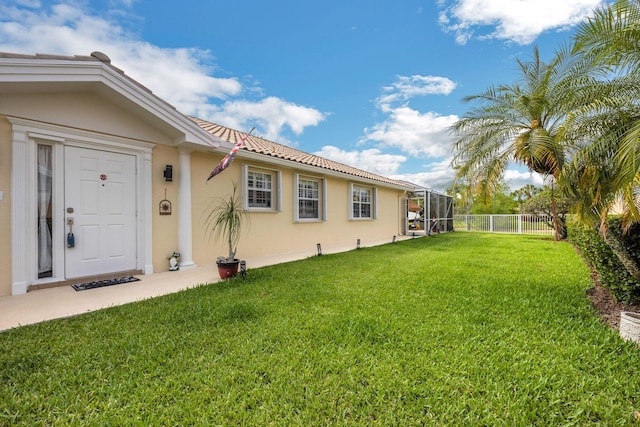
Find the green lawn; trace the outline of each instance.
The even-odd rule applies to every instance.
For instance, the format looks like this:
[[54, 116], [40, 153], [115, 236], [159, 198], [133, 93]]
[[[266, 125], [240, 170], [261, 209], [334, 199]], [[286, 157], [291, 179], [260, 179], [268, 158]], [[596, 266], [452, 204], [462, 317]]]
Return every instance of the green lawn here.
[[597, 320], [584, 293], [591, 286], [588, 270], [569, 243], [556, 243], [545, 238], [467, 233], [451, 233], [251, 270], [246, 278], [208, 285], [164, 297], [0, 333], [0, 425], [396, 425], [509, 426], [532, 425], [635, 425], [633, 412], [640, 410], [640, 351]]

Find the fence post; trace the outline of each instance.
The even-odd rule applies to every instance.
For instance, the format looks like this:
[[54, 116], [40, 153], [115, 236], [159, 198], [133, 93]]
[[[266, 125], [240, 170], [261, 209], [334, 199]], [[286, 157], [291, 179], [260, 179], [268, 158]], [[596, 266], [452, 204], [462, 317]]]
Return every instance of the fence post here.
[[489, 231], [492, 232], [494, 231], [494, 216], [492, 215], [491, 214], [489, 218], [490, 222], [489, 227]]
[[518, 234], [522, 234], [522, 214], [518, 215]]

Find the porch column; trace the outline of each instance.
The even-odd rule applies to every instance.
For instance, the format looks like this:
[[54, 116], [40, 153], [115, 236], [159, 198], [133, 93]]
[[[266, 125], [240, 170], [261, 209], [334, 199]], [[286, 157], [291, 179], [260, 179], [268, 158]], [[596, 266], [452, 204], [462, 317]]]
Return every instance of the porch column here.
[[183, 150], [178, 150], [179, 157], [178, 180], [179, 184], [178, 195], [178, 244], [180, 255], [179, 265], [182, 270], [197, 267], [192, 258], [192, 221], [191, 180], [191, 151]]
[[[29, 235], [29, 220], [35, 218], [37, 211], [31, 200], [28, 195], [37, 194], [37, 185], [31, 177], [36, 177], [35, 163], [35, 152], [30, 158], [27, 137], [27, 133], [14, 124], [12, 152], [11, 187], [11, 251], [11, 265], [12, 295], [23, 294], [27, 293], [29, 283], [33, 280], [33, 273], [37, 266], [37, 256], [36, 235]], [[35, 147], [30, 151], [34, 152]]]

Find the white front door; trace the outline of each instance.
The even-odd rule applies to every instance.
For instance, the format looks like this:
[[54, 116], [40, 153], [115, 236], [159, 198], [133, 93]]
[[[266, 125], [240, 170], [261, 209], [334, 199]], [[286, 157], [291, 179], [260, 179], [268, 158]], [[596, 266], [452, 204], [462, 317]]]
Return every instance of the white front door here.
[[[65, 151], [65, 277], [71, 278], [136, 269], [136, 156], [125, 154], [66, 146]], [[72, 231], [75, 245], [68, 248], [67, 236]]]

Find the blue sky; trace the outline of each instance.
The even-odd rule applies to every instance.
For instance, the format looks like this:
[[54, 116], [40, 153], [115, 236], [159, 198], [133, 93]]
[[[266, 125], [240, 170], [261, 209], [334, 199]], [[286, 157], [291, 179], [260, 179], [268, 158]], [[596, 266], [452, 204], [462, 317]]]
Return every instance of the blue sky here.
[[[383, 175], [443, 191], [451, 181], [451, 138], [446, 129], [472, 107], [461, 102], [462, 97], [480, 93], [490, 85], [512, 82], [517, 76], [515, 59], [529, 60], [536, 44], [545, 60], [550, 58], [556, 48], [569, 41], [574, 27], [604, 1], [598, 0], [270, 0], [180, 0], [43, 1], [37, 0], [5, 0], [0, 6], [0, 51], [27, 54], [42, 53], [85, 56], [96, 50], [107, 54], [115, 65], [183, 112], [240, 130], [256, 127], [256, 135]], [[515, 189], [529, 182], [541, 186], [542, 180], [514, 164], [506, 173], [507, 182]]]

